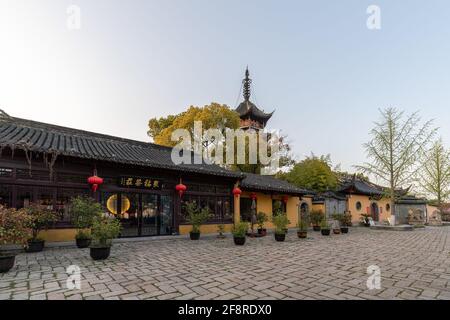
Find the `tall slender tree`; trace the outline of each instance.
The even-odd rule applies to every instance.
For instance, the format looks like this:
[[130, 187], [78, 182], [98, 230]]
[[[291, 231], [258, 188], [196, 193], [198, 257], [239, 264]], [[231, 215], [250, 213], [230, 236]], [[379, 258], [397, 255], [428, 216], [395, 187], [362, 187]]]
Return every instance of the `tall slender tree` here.
[[428, 147], [434, 136], [437, 130], [433, 126], [432, 120], [423, 123], [417, 112], [407, 115], [403, 112], [395, 108], [387, 108], [385, 109], [380, 109], [380, 120], [374, 123], [374, 127], [370, 132], [371, 140], [363, 145], [367, 156], [370, 161], [356, 167], [363, 172], [372, 176], [389, 187], [387, 193], [391, 203], [392, 212], [395, 212], [395, 204], [397, 196], [396, 190], [414, 182], [418, 168], [421, 162], [421, 156]]
[[436, 199], [439, 210], [441, 210], [444, 202], [449, 199], [450, 195], [450, 150], [445, 148], [441, 139], [439, 139], [434, 143], [429, 151], [425, 155], [421, 164], [417, 181], [422, 190], [426, 194]]

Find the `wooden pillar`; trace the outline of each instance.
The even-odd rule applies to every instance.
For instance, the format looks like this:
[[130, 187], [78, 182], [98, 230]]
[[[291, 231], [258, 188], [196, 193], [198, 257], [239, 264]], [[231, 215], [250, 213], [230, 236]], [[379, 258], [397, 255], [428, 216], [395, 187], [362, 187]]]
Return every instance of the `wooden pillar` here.
[[234, 220], [233, 218], [234, 224], [241, 222], [240, 221], [240, 196], [234, 196]]

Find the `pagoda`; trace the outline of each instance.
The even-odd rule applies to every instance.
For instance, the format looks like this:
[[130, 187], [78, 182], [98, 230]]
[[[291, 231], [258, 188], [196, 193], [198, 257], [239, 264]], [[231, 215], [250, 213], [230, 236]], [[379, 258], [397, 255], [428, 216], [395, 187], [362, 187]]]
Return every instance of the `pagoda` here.
[[245, 77], [243, 81], [243, 93], [244, 99], [235, 110], [240, 116], [240, 128], [244, 130], [250, 129], [259, 130], [264, 129], [268, 121], [271, 117], [274, 112], [266, 113], [258, 108], [255, 104], [250, 101], [251, 89], [251, 85], [252, 81], [249, 77], [249, 72], [248, 66], [245, 73]]

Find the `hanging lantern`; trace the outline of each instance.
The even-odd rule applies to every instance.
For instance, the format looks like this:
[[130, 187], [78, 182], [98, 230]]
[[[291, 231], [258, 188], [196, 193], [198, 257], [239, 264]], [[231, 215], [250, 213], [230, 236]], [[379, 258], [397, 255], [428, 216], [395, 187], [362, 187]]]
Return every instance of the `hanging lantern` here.
[[180, 183], [176, 185], [175, 190], [176, 188], [176, 190], [179, 194], [180, 198], [182, 197], [184, 193], [187, 189], [186, 185], [182, 184], [182, 180], [180, 178]]
[[242, 192], [240, 188], [239, 187], [235, 187], [232, 192], [235, 197], [239, 197], [240, 196]]
[[96, 171], [94, 171], [94, 175], [88, 178], [87, 181], [92, 187], [92, 191], [95, 193], [97, 190], [99, 185], [103, 184], [103, 178], [101, 178], [96, 175]]
[[250, 195], [251, 200], [256, 200], [257, 198], [257, 196], [255, 192], [252, 192]]
[[282, 197], [283, 202], [286, 204], [287, 204], [289, 197], [286, 195]]

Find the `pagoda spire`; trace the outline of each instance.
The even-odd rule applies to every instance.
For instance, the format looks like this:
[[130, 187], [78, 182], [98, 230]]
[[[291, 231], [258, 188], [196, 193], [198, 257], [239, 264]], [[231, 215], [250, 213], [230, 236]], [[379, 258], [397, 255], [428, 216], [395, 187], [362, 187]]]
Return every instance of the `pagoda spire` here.
[[243, 93], [245, 101], [249, 101], [251, 93], [251, 87], [252, 79], [249, 78], [249, 74], [248, 65], [245, 72], [245, 77], [243, 81]]

